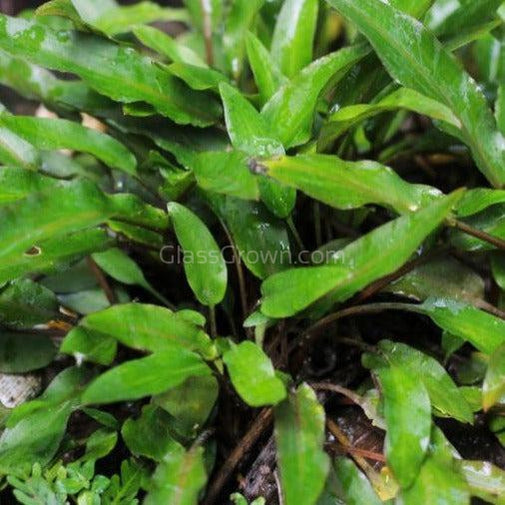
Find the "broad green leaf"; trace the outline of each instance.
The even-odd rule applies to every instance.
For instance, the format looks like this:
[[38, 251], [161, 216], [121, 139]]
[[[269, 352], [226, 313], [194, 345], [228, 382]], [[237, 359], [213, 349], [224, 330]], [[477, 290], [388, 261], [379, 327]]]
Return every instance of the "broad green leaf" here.
[[495, 106], [495, 114], [498, 126], [503, 135], [505, 135], [505, 85], [501, 85], [498, 89], [498, 95]]
[[2, 330], [0, 332], [0, 372], [5, 373], [23, 373], [43, 368], [52, 362], [57, 350], [50, 338], [32, 334], [24, 334], [23, 332], [13, 333]]
[[220, 83], [228, 81], [227, 77], [215, 70], [197, 65], [189, 64], [186, 62], [179, 61], [171, 64], [166, 67], [169, 72], [183, 81], [188, 84], [189, 87], [195, 90], [208, 90], [210, 89], [217, 90], [220, 84]]
[[206, 190], [229, 195], [239, 198], [256, 200], [259, 199], [259, 191], [257, 179], [250, 171], [247, 165], [248, 161], [248, 156], [244, 153], [240, 151], [211, 151], [198, 154], [195, 158], [193, 169], [198, 185], [202, 188]]
[[67, 149], [90, 153], [111, 167], [122, 170], [132, 175], [136, 174], [136, 159], [123, 145], [113, 138], [98, 131], [87, 128], [77, 123], [61, 119], [52, 119], [10, 115], [2, 114], [0, 118], [0, 124], [2, 128], [6, 128], [22, 138], [38, 149], [50, 150]]
[[105, 230], [92, 228], [64, 236], [64, 240], [58, 236], [54, 238], [44, 240], [39, 242], [38, 246], [41, 252], [37, 255], [23, 254], [18, 255], [5, 264], [0, 264], [0, 283], [15, 279], [25, 274], [32, 272], [40, 273], [53, 271], [55, 267], [59, 267], [81, 258], [91, 253], [102, 250], [110, 245], [111, 240], [108, 236]]
[[478, 0], [474, 1], [464, 0], [450, 1], [452, 0], [438, 0], [428, 13], [425, 19], [425, 25], [438, 36], [446, 37], [451, 35], [455, 35], [468, 27], [480, 24], [490, 20], [494, 17], [499, 6], [503, 3], [502, 0]]
[[94, 254], [93, 258], [100, 268], [116, 280], [125, 284], [132, 285], [138, 285], [144, 288], [162, 303], [165, 304], [167, 303], [166, 299], [154, 289], [146, 279], [140, 267], [124, 252], [117, 248], [111, 248], [106, 251]]
[[338, 481], [338, 486], [341, 493], [342, 497], [347, 505], [360, 505], [365, 502], [368, 505], [381, 505], [383, 502], [379, 499], [367, 477], [362, 473], [350, 459], [339, 457], [335, 463], [335, 470]]
[[413, 485], [401, 492], [400, 502], [405, 505], [424, 505], [430, 503], [442, 503], [446, 505], [470, 505], [470, 495], [467, 483], [453, 460], [453, 449], [439, 430], [435, 428], [432, 431], [432, 438], [427, 456]]
[[432, 406], [442, 415], [452, 417], [462, 422], [473, 423], [473, 415], [471, 410], [463, 395], [450, 376], [439, 362], [433, 358], [413, 348], [401, 343], [384, 340], [379, 343], [379, 347], [389, 361], [394, 365], [415, 370], [418, 375], [420, 381], [422, 381], [429, 395]]
[[[284, 150], [282, 145], [277, 139], [272, 129], [251, 104], [234, 88], [226, 84], [220, 84], [220, 91], [223, 102], [227, 130], [233, 146], [249, 155], [262, 157], [283, 154]], [[293, 209], [295, 202], [296, 194], [292, 189], [281, 186], [274, 182], [263, 179], [259, 184], [259, 189], [263, 200], [270, 210], [280, 217], [286, 217]]]
[[369, 40], [391, 75], [402, 84], [446, 105], [461, 122], [463, 136], [470, 147], [479, 168], [494, 186], [499, 187], [505, 185], [505, 143], [503, 135], [498, 131], [494, 118], [479, 87], [443, 47], [433, 34], [409, 16], [404, 15], [389, 5], [376, 0], [364, 0], [358, 5], [351, 0], [328, 0], [342, 15], [355, 24]]
[[293, 77], [312, 61], [312, 52], [317, 21], [319, 4], [318, 0], [287, 0], [283, 4], [277, 19], [271, 45], [271, 56], [273, 61], [289, 79]]
[[16, 166], [35, 171], [40, 164], [41, 160], [40, 154], [34, 146], [7, 127], [0, 125], [0, 161], [2, 164]]
[[475, 303], [485, 298], [485, 280], [472, 269], [452, 257], [444, 257], [435, 259], [416, 268], [385, 288], [384, 291], [393, 293], [423, 301], [430, 297], [449, 298], [470, 303]]
[[313, 390], [307, 384], [303, 384], [283, 402], [275, 407], [274, 413], [275, 419], [275, 437], [277, 449], [277, 457], [284, 500], [285, 505], [314, 505], [322, 491], [329, 469], [329, 458], [323, 448], [325, 437], [325, 416], [324, 409], [319, 403]]
[[505, 393], [505, 345], [504, 343], [491, 354], [483, 385], [483, 406], [484, 410], [488, 410], [502, 398]]
[[93, 89], [115, 100], [126, 103], [139, 102], [148, 102], [160, 113], [182, 124], [191, 123], [200, 126], [212, 124], [219, 115], [219, 105], [207, 95], [192, 91], [179, 80], [152, 63], [150, 59], [137, 53], [134, 49], [120, 46], [96, 36], [72, 31], [57, 33], [43, 25], [17, 18], [12, 18], [2, 15], [0, 19], [0, 48], [12, 56], [22, 57], [33, 63], [55, 70], [76, 74]]
[[396, 270], [409, 259], [426, 237], [438, 227], [449, 213], [462, 194], [457, 192], [444, 198], [439, 199], [417, 212], [400, 217], [374, 230], [332, 255], [330, 265], [297, 268], [278, 273], [268, 278], [262, 285], [262, 312], [271, 317], [288, 317], [309, 306], [323, 296], [330, 293], [333, 301], [343, 301], [373, 281]]
[[129, 418], [125, 421], [122, 427], [121, 432], [122, 437], [130, 451], [136, 456], [144, 456], [160, 462], [173, 446], [174, 441], [170, 433], [171, 419], [169, 415], [161, 409], [151, 404], [143, 407], [140, 415], [137, 419]]
[[60, 352], [73, 355], [79, 365], [82, 361], [87, 361], [103, 365], [110, 365], [113, 361], [116, 355], [117, 349], [117, 340], [107, 334], [82, 326], [77, 326], [68, 332], [60, 347]]
[[202, 67], [206, 69], [207, 65], [200, 57], [200, 56], [189, 48], [179, 43], [164, 32], [154, 27], [143, 25], [133, 27], [133, 34], [146, 46], [175, 62], [179, 62]]
[[72, 410], [71, 402], [67, 401], [35, 411], [11, 428], [7, 428], [0, 437], [0, 470], [1, 474], [10, 473], [20, 473], [30, 469], [34, 463], [45, 465], [53, 458], [63, 437], [67, 422]]
[[[186, 318], [183, 312], [173, 312], [166, 308], [154, 305], [134, 303], [116, 305], [102, 311], [91, 314], [81, 320], [80, 325], [84, 330], [88, 329], [101, 335], [112, 337], [124, 345], [138, 350], [154, 352], [160, 352], [172, 349], [174, 345], [183, 346], [190, 350], [197, 350], [210, 359], [215, 357], [215, 351], [211, 341], [201, 328]], [[68, 352], [64, 342], [62, 349]]]
[[505, 190], [495, 190], [487, 188], [477, 188], [475, 189], [470, 189], [464, 194], [457, 207], [457, 214], [462, 217], [465, 217], [479, 212], [493, 205], [505, 203]]
[[[86, 179], [68, 183], [61, 183], [50, 191], [32, 194], [26, 198], [0, 207], [0, 257], [6, 271], [12, 271], [15, 264], [29, 264], [32, 259], [39, 257], [40, 261], [47, 260], [50, 264], [51, 260], [42, 247], [45, 240], [54, 241], [57, 236], [62, 237], [68, 234], [98, 225], [113, 217], [120, 217], [129, 221], [162, 228], [167, 216], [160, 210], [147, 205], [133, 195], [123, 194], [109, 196], [101, 192], [94, 184]], [[58, 254], [70, 244], [61, 245]], [[1, 274], [0, 266], [0, 279], [10, 280]]]
[[119, 6], [112, 0], [107, 0], [103, 2], [100, 0], [70, 0], [83, 21], [98, 30], [109, 35], [117, 34], [126, 32], [138, 24], [147, 24], [156, 21], [183, 21], [187, 20], [187, 13], [182, 9], [177, 9], [163, 8], [154, 2], [146, 1], [142, 1], [130, 6]]
[[287, 230], [284, 222], [270, 214], [265, 207], [260, 203], [241, 200], [229, 197], [218, 197], [213, 195], [209, 197], [211, 207], [228, 228], [241, 259], [249, 270], [258, 277], [263, 279], [276, 272], [283, 270], [291, 263], [292, 257]]
[[159, 394], [181, 383], [191, 376], [209, 375], [211, 372], [209, 367], [203, 362], [199, 356], [181, 346], [173, 345], [171, 349], [162, 351], [143, 358], [127, 361], [107, 371], [92, 382], [83, 393], [82, 400], [83, 404], [100, 404], [139, 399], [148, 396]]
[[369, 49], [364, 45], [349, 47], [323, 57], [315, 61], [305, 68], [290, 81], [281, 87], [264, 106], [261, 112], [264, 121], [274, 129], [275, 136], [281, 141], [286, 149], [307, 142], [311, 135], [312, 126], [316, 107], [319, 96], [329, 83], [335, 84], [349, 71], [351, 67], [368, 53]]
[[431, 6], [436, 0], [391, 0], [390, 4], [399, 10], [416, 18], [421, 18], [428, 10]]
[[219, 393], [219, 386], [215, 377], [211, 375], [206, 376], [196, 376], [190, 377], [182, 383], [166, 392], [153, 398], [153, 402], [171, 415], [176, 420], [178, 431], [182, 431], [184, 435], [193, 436], [199, 431], [207, 420], [213, 409]]
[[152, 478], [152, 485], [144, 501], [144, 505], [157, 505], [163, 503], [173, 505], [197, 505], [199, 494], [207, 480], [202, 447], [193, 447], [187, 451], [180, 444], [174, 443], [171, 449], [166, 455], [156, 469]]
[[418, 210], [441, 194], [437, 189], [423, 185], [409, 184], [402, 179], [391, 169], [373, 161], [361, 161], [355, 162], [345, 161], [335, 156], [316, 154], [303, 154], [292, 157], [278, 157], [261, 162], [266, 168], [267, 174], [285, 185], [293, 187], [316, 199], [336, 208], [345, 209], [357, 208], [370, 203], [380, 204], [391, 207], [399, 213], [405, 213]]
[[198, 300], [205, 305], [213, 306], [221, 302], [225, 294], [227, 283], [227, 269], [220, 250], [214, 239], [205, 224], [190, 210], [175, 202], [169, 202], [168, 211], [172, 221], [177, 238], [184, 251], [185, 256], [184, 267], [188, 282]]
[[28, 328], [38, 324], [46, 323], [52, 319], [57, 319], [59, 306], [58, 301], [54, 293], [45, 287], [29, 279], [18, 279], [5, 288], [0, 294], [0, 323], [9, 327], [22, 328]]
[[465, 303], [444, 299], [428, 299], [424, 304], [420, 306], [420, 310], [427, 315], [438, 325], [446, 331], [469, 342], [479, 350], [487, 354], [493, 353], [499, 347], [505, 343], [505, 321], [499, 318]]
[[15, 89], [26, 98], [43, 102], [48, 106], [56, 109], [84, 111], [100, 116], [104, 115], [116, 106], [112, 101], [92, 90], [83, 82], [79, 80], [66, 80], [58, 78], [48, 70], [32, 64], [20, 58], [15, 58], [0, 50], [0, 83]]
[[265, 0], [235, 0], [232, 4], [230, 10], [226, 19], [223, 37], [223, 48], [226, 56], [228, 71], [236, 81], [238, 81], [242, 71], [243, 62], [245, 50], [245, 41], [248, 30], [251, 26], [259, 10], [265, 2]]
[[48, 190], [59, 185], [59, 181], [32, 171], [29, 171], [21, 168], [7, 167], [0, 167], [0, 205], [24, 198], [32, 193]]
[[406, 88], [401, 88], [394, 91], [378, 101], [368, 104], [357, 104], [344, 107], [330, 114], [327, 121], [324, 125], [318, 140], [318, 145], [321, 149], [328, 145], [331, 141], [335, 140], [348, 130], [356, 126], [364, 121], [382, 113], [404, 109], [424, 115], [437, 120], [443, 121], [457, 128], [461, 126], [460, 122], [454, 115], [449, 108], [439, 102], [427, 97], [412, 89]]
[[486, 461], [474, 461], [462, 460], [459, 465], [463, 474], [467, 481], [470, 488], [471, 495], [480, 498], [489, 503], [496, 505], [505, 505], [505, 472], [500, 468]]
[[431, 410], [430, 399], [426, 387], [405, 363], [387, 363], [369, 355], [364, 355], [363, 362], [366, 367], [371, 368], [379, 380], [384, 404], [384, 416], [387, 427], [385, 445], [386, 460], [401, 488], [408, 488], [416, 479], [427, 451], [430, 439], [431, 425]]
[[287, 80], [280, 70], [271, 59], [268, 51], [257, 37], [253, 33], [249, 33], [246, 40], [246, 48], [250, 66], [253, 73], [255, 82], [259, 92], [261, 104], [264, 105]]
[[276, 404], [285, 398], [286, 392], [283, 382], [276, 376], [275, 371], [270, 359], [259, 346], [249, 341], [244, 341], [238, 345], [232, 346], [230, 350], [224, 354], [223, 359], [225, 363], [233, 385], [240, 396], [248, 405], [256, 407], [273, 404]]

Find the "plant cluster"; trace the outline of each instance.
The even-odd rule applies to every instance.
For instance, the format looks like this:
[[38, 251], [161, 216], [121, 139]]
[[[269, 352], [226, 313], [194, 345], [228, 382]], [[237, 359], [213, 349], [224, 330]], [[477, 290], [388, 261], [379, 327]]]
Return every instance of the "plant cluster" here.
[[113, 0], [52, 0], [15, 18], [0, 14], [0, 82], [3, 86], [0, 116], [0, 386], [1, 401], [0, 471], [2, 503], [104, 505], [280, 504], [285, 505], [426, 505], [505, 504], [505, 4], [498, 0], [185, 0], [183, 8], [164, 8], [146, 0], [123, 8]]

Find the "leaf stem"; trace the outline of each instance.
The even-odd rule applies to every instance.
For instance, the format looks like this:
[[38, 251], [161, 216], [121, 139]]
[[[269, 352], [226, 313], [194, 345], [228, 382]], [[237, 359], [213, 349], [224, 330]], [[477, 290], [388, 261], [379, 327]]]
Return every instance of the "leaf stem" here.
[[502, 250], [505, 250], [505, 240], [495, 236], [489, 234], [479, 229], [473, 227], [461, 221], [454, 219], [452, 219], [447, 223], [451, 226], [469, 235], [479, 239], [488, 243]]
[[215, 307], [216, 306], [213, 305], [209, 306], [209, 312], [210, 332], [211, 336], [214, 340], [217, 336], [217, 327], [216, 318]]
[[87, 264], [93, 274], [97, 280], [107, 299], [110, 305], [114, 305], [117, 301], [115, 294], [113, 290], [109, 284], [105, 276], [101, 270], [92, 258], [89, 255], [86, 259]]

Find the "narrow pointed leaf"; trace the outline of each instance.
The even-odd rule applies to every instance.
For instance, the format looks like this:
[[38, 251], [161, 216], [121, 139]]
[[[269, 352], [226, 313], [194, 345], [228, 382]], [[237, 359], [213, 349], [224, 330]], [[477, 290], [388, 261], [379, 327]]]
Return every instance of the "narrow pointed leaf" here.
[[494, 351], [491, 355], [483, 385], [483, 407], [486, 411], [501, 399], [505, 393], [505, 344], [502, 344], [499, 348]]
[[75, 32], [58, 33], [43, 25], [17, 18], [12, 18], [2, 15], [0, 19], [0, 48], [11, 55], [25, 58], [31, 62], [55, 70], [76, 74], [91, 87], [100, 93], [123, 103], [146, 102], [152, 105], [160, 113], [182, 124], [191, 123], [200, 126], [212, 124], [217, 118], [220, 111], [217, 103], [207, 95], [192, 91], [179, 80], [152, 63], [150, 59], [137, 53], [134, 49], [122, 47], [111, 42], [93, 35]]
[[487, 502], [496, 505], [505, 505], [505, 472], [500, 468], [487, 461], [474, 461], [464, 460], [459, 463], [460, 468], [468, 483], [472, 496], [478, 497]]
[[277, 455], [283, 495], [286, 505], [314, 505], [322, 491], [329, 469], [329, 458], [323, 448], [325, 433], [325, 416], [323, 408], [319, 403], [313, 390], [307, 384], [302, 384], [295, 392], [289, 395], [288, 399], [275, 408], [275, 436], [277, 448]]
[[461, 122], [463, 135], [467, 142], [480, 169], [493, 185], [500, 187], [505, 184], [505, 139], [496, 127], [496, 123], [483, 94], [476, 84], [433, 35], [413, 18], [403, 14], [389, 5], [377, 0], [364, 0], [357, 5], [353, 0], [328, 0], [342, 15], [355, 24], [369, 40], [391, 75], [402, 84], [446, 105]]
[[61, 119], [50, 119], [27, 116], [4, 115], [0, 116], [0, 126], [8, 129], [38, 149], [48, 150], [67, 149], [90, 153], [111, 167], [122, 170], [132, 175], [136, 175], [136, 159], [123, 145], [113, 138], [100, 132], [85, 127], [77, 123]]
[[318, 0], [287, 0], [283, 4], [277, 19], [271, 45], [271, 53], [273, 61], [287, 77], [291, 78], [312, 61], [312, 52], [317, 21], [318, 9], [319, 4]]
[[134, 400], [161, 393], [181, 383], [189, 377], [207, 375], [211, 373], [210, 369], [199, 356], [181, 346], [174, 345], [171, 349], [156, 353], [147, 357], [125, 362], [107, 371], [92, 382], [83, 393], [82, 402], [86, 404], [103, 404], [129, 400]]
[[213, 306], [222, 301], [226, 290], [227, 282], [227, 269], [220, 250], [214, 239], [205, 224], [190, 210], [175, 202], [170, 202], [167, 207], [173, 222], [174, 229], [185, 255], [184, 267], [188, 281], [198, 300], [205, 305]]
[[331, 257], [331, 265], [297, 268], [278, 273], [264, 281], [261, 288], [263, 297], [261, 309], [264, 314], [273, 317], [287, 317], [305, 308], [326, 294], [331, 293], [331, 300], [342, 301], [348, 298], [371, 282], [398, 269], [399, 265], [407, 261], [427, 236], [439, 226], [460, 197], [462, 193], [454, 193], [431, 204], [418, 212], [401, 217], [376, 229], [342, 249]]
[[468, 341], [478, 349], [486, 354], [490, 354], [496, 351], [496, 349], [505, 343], [505, 321], [470, 305], [452, 300], [438, 299], [428, 299], [419, 309], [429, 316], [435, 323], [448, 332], [463, 339]]
[[227, 367], [233, 386], [244, 401], [249, 405], [255, 407], [267, 405], [276, 404], [285, 398], [286, 392], [283, 382], [275, 375], [275, 371], [270, 359], [261, 348], [252, 342], [246, 341], [238, 345], [233, 347], [223, 355], [223, 360]]
[[194, 447], [187, 451], [180, 444], [174, 444], [158, 466], [154, 473], [152, 481], [152, 489], [150, 489], [144, 502], [144, 505], [157, 505], [163, 503], [174, 505], [197, 505], [199, 494], [206, 482], [207, 478], [204, 461], [203, 447]]
[[418, 380], [404, 364], [386, 364], [381, 361], [377, 364], [375, 360], [365, 354], [364, 361], [365, 366], [372, 368], [380, 383], [384, 405], [384, 415], [387, 428], [385, 446], [386, 459], [395, 477], [402, 488], [408, 488], [415, 480], [419, 472], [427, 450], [430, 439], [431, 425], [431, 408], [429, 395], [422, 381]]
[[292, 157], [279, 157], [261, 162], [267, 169], [267, 174], [282, 183], [295, 188], [320, 201], [337, 208], [344, 209], [356, 208], [369, 203], [381, 204], [391, 207], [399, 213], [404, 213], [414, 211], [424, 206], [440, 194], [434, 187], [406, 183], [391, 169], [373, 161], [361, 161], [355, 162], [345, 161], [335, 156], [316, 154], [305, 154]]
[[473, 423], [473, 415], [470, 407], [459, 389], [441, 364], [433, 358], [413, 348], [403, 344], [386, 340], [380, 342], [379, 347], [383, 351], [390, 362], [399, 366], [403, 366], [417, 371], [419, 378], [425, 386], [433, 406], [441, 414], [452, 417], [462, 422]]
[[471, 189], [466, 192], [457, 206], [457, 212], [459, 216], [464, 217], [477, 213], [493, 205], [505, 203], [505, 190], [495, 190], [487, 188], [477, 188], [475, 189]]
[[359, 505], [362, 503], [369, 505], [380, 505], [383, 503], [376, 494], [370, 482], [367, 478], [356, 466], [350, 459], [341, 457], [335, 461], [335, 471], [337, 476], [339, 489], [344, 500], [347, 505]]
[[249, 33], [246, 40], [246, 48], [250, 66], [253, 73], [255, 82], [258, 89], [262, 106], [266, 103], [287, 80], [280, 70], [271, 59], [268, 51], [257, 37], [253, 33]]
[[290, 81], [279, 89], [265, 105], [261, 112], [264, 121], [275, 129], [276, 136], [283, 144], [286, 149], [304, 143], [310, 138], [315, 110], [319, 96], [330, 82], [335, 84], [348, 72], [351, 67], [370, 51], [365, 45], [358, 45], [349, 47], [316, 60], [305, 68]]

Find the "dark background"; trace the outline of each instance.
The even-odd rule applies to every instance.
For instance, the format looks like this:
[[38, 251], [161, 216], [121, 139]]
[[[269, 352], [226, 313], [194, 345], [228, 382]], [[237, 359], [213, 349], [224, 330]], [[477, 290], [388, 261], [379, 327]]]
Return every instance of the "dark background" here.
[[[0, 12], [11, 15], [16, 13], [24, 9], [36, 7], [44, 3], [47, 0], [0, 0]], [[179, 2], [172, 0], [155, 0], [157, 4], [164, 5], [171, 5], [178, 4]], [[136, 2], [138, 0], [119, 0], [119, 3], [124, 4], [131, 4]]]

